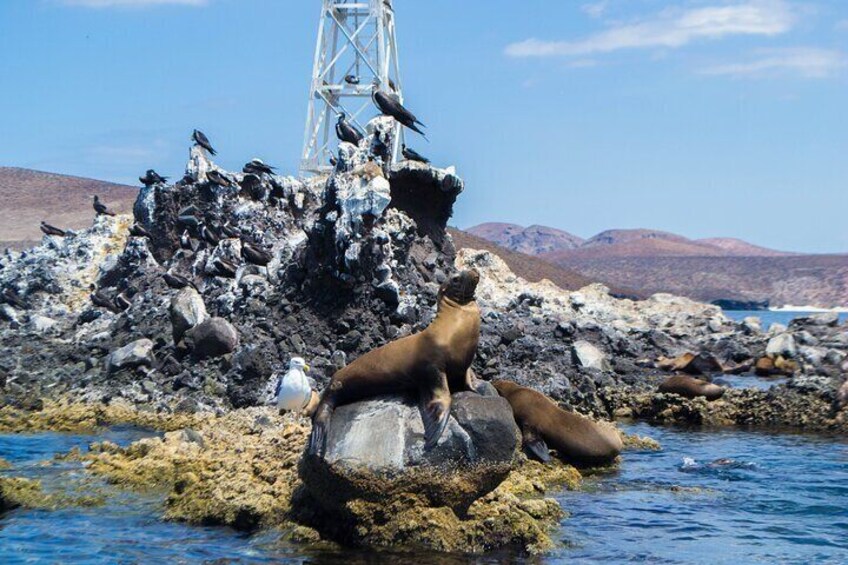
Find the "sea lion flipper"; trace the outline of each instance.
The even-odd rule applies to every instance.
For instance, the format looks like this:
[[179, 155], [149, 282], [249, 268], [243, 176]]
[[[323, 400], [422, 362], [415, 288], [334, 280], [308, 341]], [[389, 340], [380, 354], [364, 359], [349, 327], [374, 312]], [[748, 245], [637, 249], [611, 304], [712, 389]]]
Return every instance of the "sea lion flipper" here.
[[441, 374], [439, 383], [431, 389], [422, 389], [421, 400], [421, 412], [424, 429], [425, 443], [424, 450], [433, 449], [441, 437], [448, 423], [450, 412], [450, 394], [446, 375]]
[[313, 418], [312, 431], [309, 446], [309, 454], [320, 456], [324, 453], [327, 432], [329, 425], [330, 417], [332, 413], [332, 409], [327, 404], [323, 403], [318, 406]]
[[531, 428], [524, 426], [522, 430], [522, 440], [525, 450], [532, 456], [545, 463], [549, 462], [551, 459], [549, 448], [543, 439], [538, 435], [536, 431]]

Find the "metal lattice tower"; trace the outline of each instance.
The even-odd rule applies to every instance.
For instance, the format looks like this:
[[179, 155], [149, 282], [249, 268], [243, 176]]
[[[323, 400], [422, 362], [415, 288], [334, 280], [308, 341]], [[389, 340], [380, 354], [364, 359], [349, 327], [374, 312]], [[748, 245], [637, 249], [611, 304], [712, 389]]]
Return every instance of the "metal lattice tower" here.
[[[392, 0], [323, 0], [311, 83], [302, 157], [300, 168], [302, 174], [330, 172], [329, 159], [338, 143], [335, 128], [338, 114], [344, 111], [349, 122], [364, 132], [364, 125], [373, 114], [371, 99], [372, 82], [376, 79], [384, 90], [393, 92], [403, 101], [395, 33], [395, 21]], [[395, 146], [391, 148], [392, 161], [396, 161], [403, 131], [398, 123], [395, 133]], [[349, 76], [357, 77], [359, 84], [351, 84], [344, 79]]]

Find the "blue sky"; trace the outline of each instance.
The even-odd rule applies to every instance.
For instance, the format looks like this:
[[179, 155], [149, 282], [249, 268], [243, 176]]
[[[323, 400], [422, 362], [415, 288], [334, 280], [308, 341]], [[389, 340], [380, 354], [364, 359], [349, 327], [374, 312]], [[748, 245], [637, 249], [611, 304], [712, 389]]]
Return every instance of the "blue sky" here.
[[[395, 0], [406, 103], [428, 124], [429, 144], [412, 136], [410, 144], [440, 165], [455, 164], [468, 185], [457, 206], [454, 223], [462, 228], [489, 220], [555, 226], [585, 237], [607, 228], [651, 227], [694, 237], [731, 236], [790, 251], [848, 253], [848, 1], [716, 0], [667, 2], [658, 0], [559, 1], [553, 0]], [[166, 175], [179, 176], [186, 161], [191, 130], [198, 126], [213, 140], [221, 165], [235, 170], [255, 155], [294, 174], [298, 163], [320, 1], [314, 0], [1, 0], [0, 9], [0, 163], [130, 183], [150, 165]]]

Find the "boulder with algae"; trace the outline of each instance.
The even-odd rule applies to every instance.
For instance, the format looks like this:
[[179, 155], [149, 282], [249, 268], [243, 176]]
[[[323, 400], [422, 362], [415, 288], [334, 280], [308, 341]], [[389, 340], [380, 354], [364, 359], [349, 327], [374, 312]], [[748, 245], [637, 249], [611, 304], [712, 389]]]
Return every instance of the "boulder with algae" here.
[[520, 445], [520, 434], [508, 403], [499, 396], [482, 396], [468, 392], [453, 394], [448, 424], [437, 445], [428, 451], [424, 451], [424, 428], [418, 406], [398, 397], [380, 397], [337, 407], [330, 422], [325, 451], [321, 456], [307, 454], [301, 462], [300, 475], [313, 497], [331, 512], [354, 498], [379, 502], [403, 493], [414, 493], [431, 504], [464, 511], [470, 503], [496, 488], [515, 466]]
[[266, 408], [239, 409], [198, 424], [192, 428], [167, 433], [161, 438], [146, 438], [124, 448], [108, 443], [94, 444], [90, 453], [72, 455], [87, 461], [87, 470], [125, 488], [163, 488], [168, 493], [164, 512], [165, 518], [199, 524], [223, 524], [246, 530], [262, 527], [278, 527], [283, 535], [295, 541], [313, 543], [322, 539], [356, 546], [419, 549], [459, 552], [481, 552], [509, 545], [531, 552], [543, 551], [554, 545], [548, 534], [564, 514], [556, 501], [543, 495], [552, 488], [575, 488], [581, 477], [574, 468], [560, 463], [545, 465], [521, 459], [496, 488], [461, 511], [434, 503], [418, 492], [396, 492], [378, 501], [361, 498], [348, 499], [343, 506], [331, 512], [316, 501], [298, 475], [298, 465], [310, 432], [309, 422], [289, 415], [281, 416]]

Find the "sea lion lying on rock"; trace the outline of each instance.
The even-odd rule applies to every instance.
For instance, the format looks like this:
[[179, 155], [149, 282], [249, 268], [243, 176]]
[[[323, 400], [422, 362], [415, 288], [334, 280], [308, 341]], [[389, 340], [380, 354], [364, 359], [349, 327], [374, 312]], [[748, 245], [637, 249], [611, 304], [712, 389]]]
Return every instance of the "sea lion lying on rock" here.
[[473, 297], [480, 277], [476, 270], [465, 270], [450, 277], [440, 288], [437, 315], [429, 326], [421, 332], [396, 340], [365, 354], [335, 373], [322, 396], [313, 418], [313, 428], [309, 446], [310, 453], [318, 455], [323, 454], [329, 421], [336, 406], [380, 395], [396, 393], [418, 393], [425, 435], [425, 449], [430, 449], [436, 445], [448, 422], [452, 392], [475, 389], [470, 367], [478, 346], [480, 331], [480, 311]]
[[525, 449], [533, 456], [544, 462], [550, 461], [549, 446], [557, 451], [562, 459], [577, 466], [591, 466], [607, 464], [613, 461], [623, 449], [623, 442], [618, 432], [611, 426], [604, 426], [576, 413], [563, 410], [551, 399], [539, 392], [507, 380], [494, 381], [495, 388], [511, 405], [515, 419], [522, 431], [522, 438]]
[[700, 379], [688, 376], [679, 375], [670, 377], [660, 384], [658, 391], [662, 393], [670, 393], [679, 395], [690, 399], [698, 397], [704, 397], [709, 401], [717, 400], [723, 396], [725, 389], [719, 386]]

